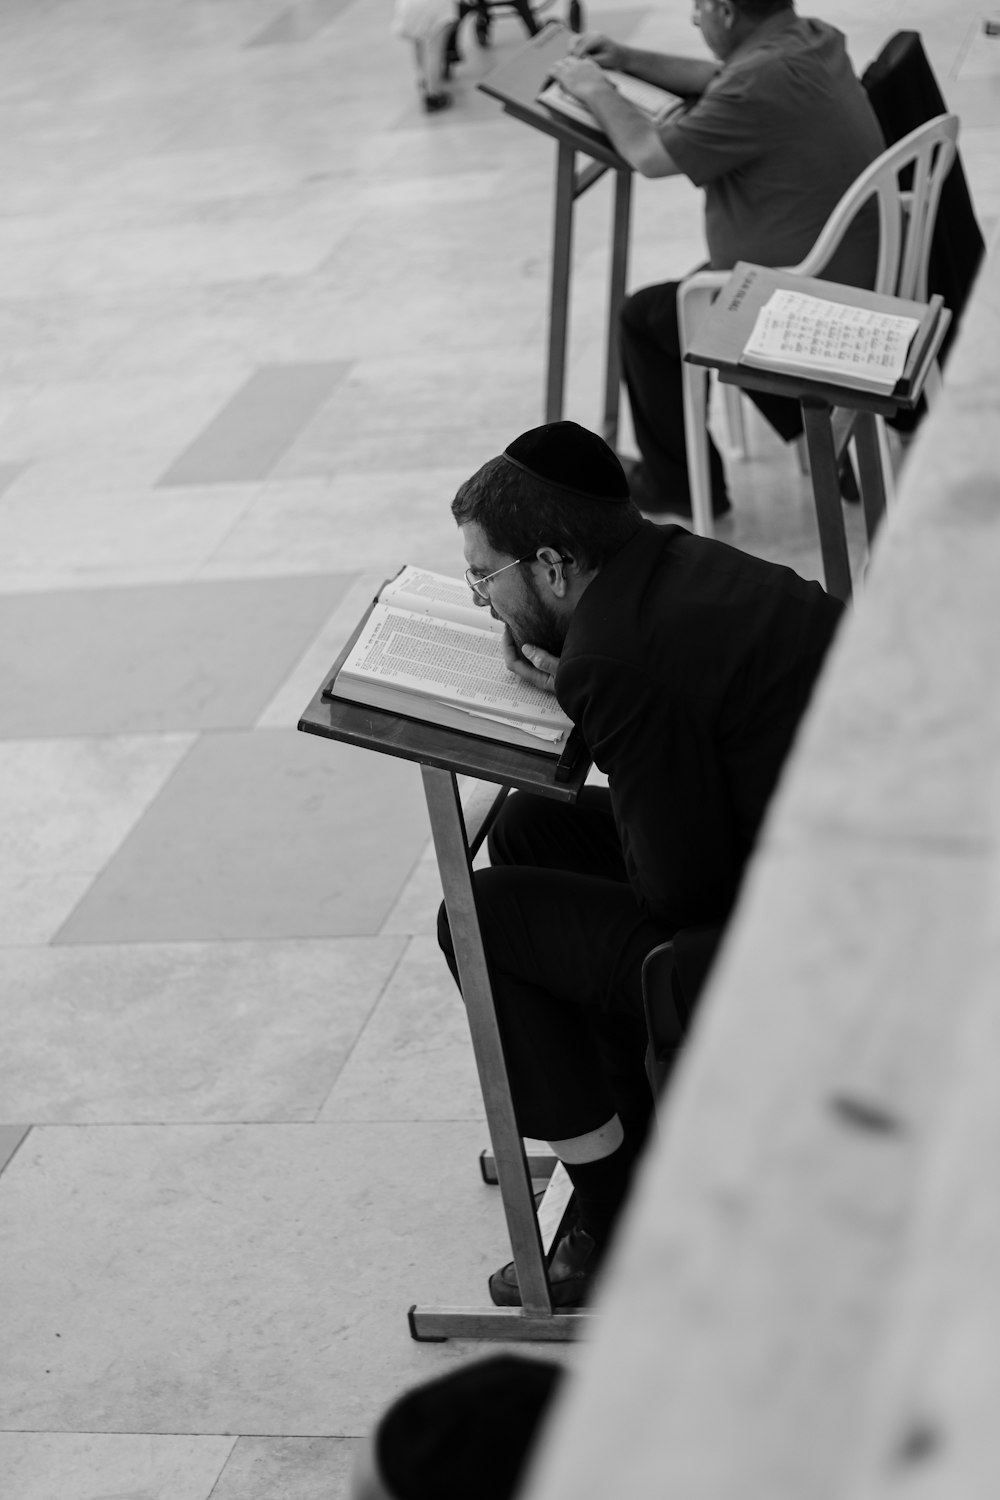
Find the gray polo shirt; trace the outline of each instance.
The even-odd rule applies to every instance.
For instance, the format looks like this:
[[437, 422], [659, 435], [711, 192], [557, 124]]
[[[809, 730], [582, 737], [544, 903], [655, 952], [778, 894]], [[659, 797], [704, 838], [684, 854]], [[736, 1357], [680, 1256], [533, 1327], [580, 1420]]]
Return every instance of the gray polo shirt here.
[[[790, 8], [766, 19], [726, 61], [699, 99], [670, 118], [661, 131], [664, 145], [682, 171], [705, 192], [706, 234], [712, 268], [727, 269], [739, 259], [766, 265], [794, 265], [807, 255], [843, 192], [884, 148], [882, 133], [867, 96], [851, 67], [842, 33], [824, 22], [798, 17]], [[873, 213], [866, 214], [838, 252], [828, 274], [830, 279], [871, 285], [877, 248], [877, 222]]]

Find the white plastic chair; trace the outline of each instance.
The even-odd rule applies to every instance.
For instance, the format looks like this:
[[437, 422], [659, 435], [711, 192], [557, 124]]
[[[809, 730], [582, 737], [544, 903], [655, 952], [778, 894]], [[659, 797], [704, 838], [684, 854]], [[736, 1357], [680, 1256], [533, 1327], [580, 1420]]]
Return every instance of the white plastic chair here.
[[[821, 277], [857, 214], [873, 197], [877, 200], [879, 219], [879, 250], [874, 291], [920, 301], [927, 301], [927, 269], [942, 185], [957, 154], [959, 119], [955, 114], [942, 114], [918, 127], [879, 156], [842, 196], [807, 257], [790, 271], [806, 276]], [[714, 534], [709, 475], [707, 417], [708, 369], [683, 362], [684, 424], [694, 531], [703, 536]], [[729, 271], [699, 271], [686, 278], [678, 287], [678, 320], [682, 355], [717, 293], [729, 278]], [[886, 493], [891, 490], [891, 466], [884, 422], [878, 418], [879, 442]], [[933, 401], [941, 382], [936, 366], [924, 387], [928, 401]], [[913, 165], [912, 183], [904, 190], [900, 188], [900, 175]], [[726, 403], [732, 418], [735, 403]]]

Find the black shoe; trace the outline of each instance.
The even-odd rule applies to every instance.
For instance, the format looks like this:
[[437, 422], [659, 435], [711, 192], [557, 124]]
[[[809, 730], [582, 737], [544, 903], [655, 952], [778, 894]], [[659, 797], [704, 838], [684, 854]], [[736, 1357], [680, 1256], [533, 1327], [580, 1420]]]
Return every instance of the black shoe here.
[[[634, 502], [645, 515], [674, 515], [688, 520], [692, 518], [692, 509], [689, 496], [669, 500], [658, 492], [649, 475], [647, 467], [642, 460], [622, 460]], [[713, 496], [712, 508], [713, 516], [717, 519], [729, 513], [732, 507], [727, 496]]]
[[845, 452], [841, 458], [838, 472], [841, 498], [847, 503], [856, 504], [860, 502], [860, 492], [852, 461], [849, 453]]
[[[560, 1240], [552, 1257], [547, 1273], [552, 1307], [572, 1307], [580, 1305], [586, 1300], [600, 1257], [597, 1241], [585, 1230], [576, 1225]], [[515, 1265], [512, 1261], [489, 1277], [489, 1291], [493, 1303], [498, 1306], [521, 1307], [521, 1298]]]
[[423, 106], [425, 111], [429, 113], [437, 112], [450, 107], [453, 101], [451, 95], [442, 92], [434, 94], [428, 93], [423, 95]]

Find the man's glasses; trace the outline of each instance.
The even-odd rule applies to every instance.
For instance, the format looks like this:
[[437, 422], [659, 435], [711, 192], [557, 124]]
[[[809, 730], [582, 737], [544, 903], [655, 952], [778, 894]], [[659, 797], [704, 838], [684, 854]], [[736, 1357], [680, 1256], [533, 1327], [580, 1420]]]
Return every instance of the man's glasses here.
[[477, 577], [470, 568], [465, 571], [465, 579], [470, 589], [477, 597], [485, 602], [489, 602], [490, 594], [487, 586], [491, 580], [504, 571], [528, 559], [532, 554], [514, 560], [514, 561], [491, 573], [482, 577]]

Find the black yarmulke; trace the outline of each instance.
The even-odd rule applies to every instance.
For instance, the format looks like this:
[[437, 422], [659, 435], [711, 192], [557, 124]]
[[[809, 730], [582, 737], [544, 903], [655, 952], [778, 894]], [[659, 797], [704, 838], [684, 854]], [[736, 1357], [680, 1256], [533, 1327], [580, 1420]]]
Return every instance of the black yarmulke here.
[[378, 1472], [394, 1500], [507, 1500], [513, 1495], [537, 1430], [562, 1371], [558, 1365], [514, 1355], [498, 1355], [453, 1371], [405, 1393], [383, 1416], [376, 1431], [375, 1450]]
[[534, 428], [515, 439], [504, 452], [503, 457], [532, 477], [558, 489], [609, 503], [626, 503], [630, 498], [628, 481], [617, 455], [600, 437], [573, 421], [560, 421]]

